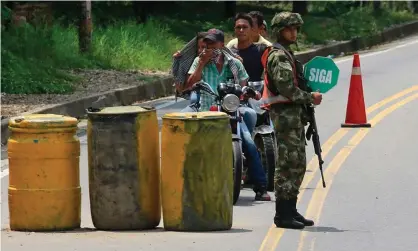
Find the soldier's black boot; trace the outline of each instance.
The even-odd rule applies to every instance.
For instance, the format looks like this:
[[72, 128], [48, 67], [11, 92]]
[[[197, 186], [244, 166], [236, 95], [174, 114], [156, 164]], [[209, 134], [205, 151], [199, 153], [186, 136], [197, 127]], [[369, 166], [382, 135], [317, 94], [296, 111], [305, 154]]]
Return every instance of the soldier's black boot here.
[[293, 218], [299, 222], [303, 223], [306, 226], [312, 226], [314, 225], [314, 221], [305, 218], [298, 212], [296, 207], [297, 203], [297, 198], [294, 198], [290, 200], [290, 203], [292, 207]]
[[298, 229], [302, 229], [304, 228], [304, 224], [294, 219], [292, 213], [292, 208], [289, 200], [284, 200], [276, 199], [276, 214], [274, 218], [274, 222], [277, 227], [282, 228]]

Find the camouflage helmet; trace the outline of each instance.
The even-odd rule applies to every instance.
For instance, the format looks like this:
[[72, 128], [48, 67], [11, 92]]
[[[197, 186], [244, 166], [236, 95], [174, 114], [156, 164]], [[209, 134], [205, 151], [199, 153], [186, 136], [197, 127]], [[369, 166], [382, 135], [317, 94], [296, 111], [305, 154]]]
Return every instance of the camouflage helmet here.
[[299, 13], [285, 12], [281, 12], [276, 14], [273, 18], [271, 22], [271, 28], [272, 28], [277, 32], [278, 32], [287, 26], [300, 26], [304, 23], [300, 14]]

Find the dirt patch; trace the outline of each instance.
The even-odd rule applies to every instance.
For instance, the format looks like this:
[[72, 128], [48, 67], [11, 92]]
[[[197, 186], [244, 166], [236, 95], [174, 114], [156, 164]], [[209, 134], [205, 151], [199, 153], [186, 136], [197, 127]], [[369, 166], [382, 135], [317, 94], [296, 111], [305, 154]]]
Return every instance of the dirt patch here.
[[80, 98], [113, 90], [114, 89], [136, 86], [145, 82], [151, 82], [161, 78], [169, 76], [169, 74], [165, 72], [149, 71], [151, 72], [137, 71], [130, 71], [124, 72], [112, 70], [72, 70], [71, 73], [78, 76], [82, 77], [82, 79], [77, 85], [74, 93], [65, 95], [57, 94], [1, 94], [1, 113], [2, 119], [5, 118], [15, 116], [22, 113], [48, 105], [52, 105], [75, 100]]

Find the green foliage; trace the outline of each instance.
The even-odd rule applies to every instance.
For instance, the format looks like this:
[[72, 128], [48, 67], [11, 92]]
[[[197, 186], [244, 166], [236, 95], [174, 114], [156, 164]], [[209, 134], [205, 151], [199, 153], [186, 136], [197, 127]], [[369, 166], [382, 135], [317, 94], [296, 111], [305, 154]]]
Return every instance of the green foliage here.
[[79, 79], [64, 71], [73, 68], [110, 68], [122, 70], [129, 69], [167, 70], [170, 66], [172, 53], [181, 47], [182, 42], [169, 33], [167, 28], [156, 21], [151, 20], [144, 25], [137, 25], [132, 21], [116, 23], [105, 28], [94, 29], [92, 54], [86, 55], [80, 55], [78, 49], [78, 37], [76, 27], [72, 26], [65, 28], [57, 23], [52, 28], [42, 27], [35, 28], [30, 25], [21, 26], [3, 31], [1, 43], [2, 47], [2, 69], [1, 74], [2, 80], [1, 91], [8, 93], [68, 93], [73, 91]]
[[[68, 93], [73, 91], [80, 79], [69, 74], [67, 70], [77, 68], [109, 68], [123, 70], [133, 69], [140, 70], [169, 70], [172, 60], [172, 54], [199, 32], [215, 27], [224, 31], [227, 39], [233, 37], [233, 18], [225, 19], [224, 2], [158, 2], [146, 24], [136, 24], [131, 1], [115, 1], [93, 2], [93, 32], [92, 51], [87, 55], [80, 55], [78, 49], [78, 32], [76, 26], [79, 8], [76, 2], [53, 2], [56, 21], [52, 27], [35, 27], [28, 25], [6, 29], [2, 26], [1, 52], [2, 62], [2, 80], [1, 91], [8, 93]], [[305, 21], [299, 41], [299, 50], [305, 50], [316, 44], [324, 44], [333, 40], [347, 40], [357, 36], [373, 34], [393, 25], [418, 19], [417, 15], [410, 14], [404, 3], [394, 3], [382, 2], [380, 11], [374, 11], [371, 3], [361, 7], [354, 7], [354, 1], [309, 2], [309, 14], [303, 17]], [[291, 2], [275, 1], [238, 1], [237, 12], [262, 11], [268, 24], [276, 12], [293, 9]], [[11, 14], [9, 9], [2, 7], [2, 25], [10, 21]]]
[[2, 23], [5, 21], [7, 21], [11, 19], [12, 11], [8, 7], [4, 6], [2, 6], [1, 9], [1, 17]]
[[105, 28], [99, 28], [94, 31], [94, 40], [93, 44], [94, 48], [92, 56], [95, 60], [110, 68], [121, 69], [150, 69], [165, 70], [171, 66], [171, 57], [174, 52], [182, 46], [183, 42], [171, 35], [168, 29], [159, 22], [151, 19], [145, 24], [137, 25], [134, 21], [120, 22], [113, 25], [110, 25]]
[[361, 8], [353, 9], [353, 8], [345, 13], [336, 15], [333, 17], [327, 17], [319, 15], [309, 15], [304, 17], [305, 23], [301, 31], [306, 34], [306, 42], [308, 43], [323, 44], [330, 40], [335, 40], [339, 41], [344, 40], [348, 40], [357, 36], [363, 36], [373, 34], [381, 31], [385, 28], [398, 24], [413, 20], [418, 20], [417, 16], [407, 11], [397, 12], [382, 9], [379, 14], [374, 13], [371, 8]]
[[1, 55], [2, 59], [2, 69], [1, 74], [2, 80], [1, 91], [8, 93], [64, 93], [71, 92], [73, 88], [72, 82], [77, 79], [65, 73], [61, 69], [72, 67], [86, 66], [88, 61], [83, 58], [77, 57], [70, 53], [71, 49], [71, 41], [64, 41], [60, 43], [53, 40], [65, 31], [56, 27], [52, 29], [42, 28], [35, 28], [29, 25], [23, 25], [3, 32], [1, 41], [2, 49]]

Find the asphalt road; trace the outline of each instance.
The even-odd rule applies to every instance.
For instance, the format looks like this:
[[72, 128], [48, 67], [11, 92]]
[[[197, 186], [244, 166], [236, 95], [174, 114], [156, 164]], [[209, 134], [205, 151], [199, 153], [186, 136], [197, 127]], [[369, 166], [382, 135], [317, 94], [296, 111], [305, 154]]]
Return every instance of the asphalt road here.
[[[63, 233], [37, 233], [15, 232], [8, 230], [9, 219], [7, 198], [8, 176], [7, 160], [2, 161], [1, 186], [1, 216], [2, 221], [1, 246], [3, 250], [13, 251], [74, 250], [168, 250], [288, 250], [302, 251], [309, 250], [362, 250], [413, 251], [418, 245], [418, 231], [416, 227], [418, 206], [416, 195], [418, 188], [418, 155], [417, 149], [418, 135], [415, 130], [418, 126], [418, 37], [413, 37], [405, 40], [380, 47], [375, 51], [361, 53], [360, 59], [368, 121], [373, 125], [371, 129], [341, 129], [340, 124], [344, 122], [352, 62], [352, 56], [335, 60], [340, 70], [339, 84], [324, 96], [322, 105], [317, 108], [317, 120], [323, 148], [324, 170], [327, 187], [322, 188], [314, 157], [311, 144], [307, 147], [309, 164], [298, 206], [300, 212], [315, 220], [316, 225], [302, 230], [285, 230], [272, 227], [272, 220], [274, 213], [274, 202], [253, 202], [254, 193], [250, 190], [244, 190], [234, 210], [233, 230], [228, 231], [200, 233], [174, 232], [164, 231], [161, 224], [156, 230], [115, 232], [95, 231], [91, 221], [88, 192], [87, 152], [86, 137], [81, 135], [80, 175], [82, 190], [82, 230]], [[173, 97], [150, 102], [158, 108], [159, 117], [168, 112], [178, 111], [186, 105], [187, 101], [174, 102]]]

